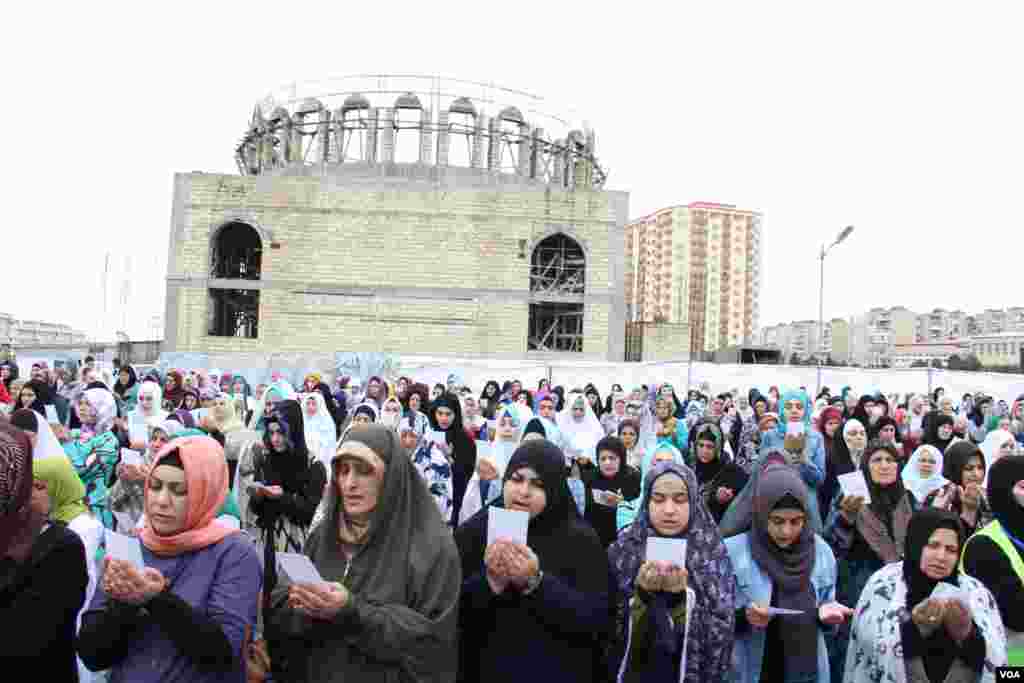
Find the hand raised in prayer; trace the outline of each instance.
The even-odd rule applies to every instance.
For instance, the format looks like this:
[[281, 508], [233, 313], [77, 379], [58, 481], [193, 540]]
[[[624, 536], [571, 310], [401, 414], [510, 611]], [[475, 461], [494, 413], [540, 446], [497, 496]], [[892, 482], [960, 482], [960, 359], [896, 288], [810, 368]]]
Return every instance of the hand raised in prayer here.
[[277, 499], [283, 496], [284, 492], [282, 487], [277, 485], [271, 486], [264, 486], [263, 491], [265, 496], [272, 499]]
[[147, 466], [141, 466], [133, 464], [126, 464], [120, 463], [117, 468], [117, 473], [118, 479], [128, 481], [143, 481], [148, 477], [149, 469]]
[[498, 540], [487, 547], [484, 557], [486, 572], [486, 578], [494, 594], [499, 595], [504, 592], [510, 582], [508, 563], [507, 559], [509, 542], [504, 540]]
[[735, 494], [733, 490], [729, 488], [725, 487], [718, 487], [716, 494], [716, 497], [719, 503], [724, 504], [730, 502], [733, 498]]
[[665, 576], [659, 571], [658, 563], [651, 561], [645, 561], [641, 565], [637, 575], [636, 582], [640, 588], [650, 593], [662, 592], [664, 589]]
[[534, 552], [526, 545], [510, 542], [507, 556], [510, 584], [520, 589], [525, 588], [529, 580], [539, 573], [539, 561]]
[[945, 510], [949, 510], [951, 505], [951, 500], [954, 492], [958, 490], [957, 485], [948, 485], [941, 488], [932, 501], [932, 507]]
[[831, 602], [819, 606], [819, 619], [822, 623], [833, 626], [842, 624], [854, 615], [854, 610], [837, 602]]
[[329, 621], [335, 618], [340, 611], [348, 604], [350, 594], [342, 584], [335, 582], [325, 584], [307, 583], [292, 584], [289, 588], [289, 605], [298, 611], [316, 620]]
[[954, 641], [961, 643], [970, 635], [974, 625], [972, 617], [966, 606], [959, 599], [951, 599], [946, 601], [946, 607], [942, 618], [943, 624], [947, 632]]
[[960, 498], [963, 509], [974, 511], [978, 509], [982, 496], [981, 484], [973, 483], [963, 487], [959, 487]]
[[[685, 592], [688, 584], [688, 573], [686, 568], [671, 563], [663, 568], [663, 574], [662, 588], [665, 592], [676, 594]], [[664, 563], [656, 563], [660, 565]]]
[[840, 501], [840, 513], [850, 525], [855, 523], [864, 504], [864, 496], [844, 496]]
[[751, 603], [745, 610], [747, 620], [750, 625], [759, 629], [763, 629], [767, 627], [772, 618], [766, 606], [761, 606], [755, 603]]
[[804, 434], [795, 435], [787, 433], [784, 439], [784, 449], [789, 453], [794, 455], [798, 454], [802, 456], [805, 445], [806, 437]]
[[913, 608], [911, 615], [912, 619], [917, 626], [922, 635], [926, 638], [930, 636], [938, 626], [942, 624], [946, 609], [946, 601], [941, 599], [934, 599], [930, 598], [921, 602]]
[[113, 600], [133, 605], [143, 605], [166, 588], [166, 580], [156, 568], [146, 567], [142, 572], [129, 562], [108, 557], [105, 561], [104, 574], [104, 590]]

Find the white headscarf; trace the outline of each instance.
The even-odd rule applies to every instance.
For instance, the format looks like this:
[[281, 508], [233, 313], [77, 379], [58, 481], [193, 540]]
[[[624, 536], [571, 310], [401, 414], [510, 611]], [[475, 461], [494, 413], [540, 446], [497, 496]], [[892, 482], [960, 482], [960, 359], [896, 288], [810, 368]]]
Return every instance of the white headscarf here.
[[851, 457], [852, 462], [858, 470], [860, 467], [860, 461], [863, 456], [863, 450], [856, 454], [851, 450], [849, 448], [849, 443], [847, 437], [850, 429], [855, 426], [858, 426], [865, 431], [865, 445], [867, 442], [867, 436], [866, 429], [859, 419], [850, 418], [843, 424], [843, 438]]
[[[322, 454], [330, 452], [332, 458], [337, 439], [336, 426], [327, 409], [324, 397], [319, 391], [309, 393], [300, 394], [300, 403], [303, 417], [305, 438], [307, 446], [310, 452], [316, 454], [319, 459]], [[307, 415], [306, 404], [310, 398], [315, 400], [317, 407], [316, 414], [312, 416]]]
[[[925, 444], [918, 447], [908, 461], [902, 472], [902, 478], [905, 488], [911, 491], [917, 501], [923, 502], [926, 496], [950, 482], [942, 476], [943, 466], [943, 454], [933, 446]], [[930, 477], [926, 478], [922, 477], [917, 467], [922, 453], [930, 453], [936, 461], [936, 469]]]
[[[604, 431], [585, 396], [581, 393], [572, 393], [567, 396], [564, 408], [557, 416], [557, 425], [568, 448], [578, 450], [589, 457], [594, 458], [597, 443], [605, 436]], [[572, 411], [578, 401], [582, 401], [584, 408], [584, 417], [578, 422], [574, 417]]]
[[154, 396], [153, 401], [152, 408], [148, 413], [144, 411], [141, 400], [137, 400], [137, 407], [129, 413], [129, 422], [133, 418], [144, 423], [148, 426], [152, 426], [166, 419], [168, 412], [162, 409], [162, 399], [163, 393], [161, 387], [157, 383], [150, 381], [143, 381], [139, 388], [138, 396], [140, 397], [145, 394]]
[[1000, 447], [1008, 441], [1012, 442], [1016, 449], [1016, 442], [1014, 436], [1009, 431], [1001, 429], [996, 429], [988, 433], [984, 441], [980, 444], [980, 448], [983, 452], [986, 470], [985, 483], [986, 488], [988, 473], [991, 469], [993, 465], [1000, 457]]
[[32, 411], [36, 419], [36, 443], [33, 449], [33, 459], [38, 460], [54, 457], [66, 457], [65, 452], [56, 437], [46, 418], [36, 411]]

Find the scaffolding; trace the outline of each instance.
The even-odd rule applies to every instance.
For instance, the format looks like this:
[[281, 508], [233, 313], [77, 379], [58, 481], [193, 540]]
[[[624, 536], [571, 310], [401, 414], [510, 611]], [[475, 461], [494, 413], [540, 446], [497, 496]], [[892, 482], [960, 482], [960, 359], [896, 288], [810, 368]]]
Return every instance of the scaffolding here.
[[578, 242], [560, 232], [543, 240], [534, 250], [531, 261], [530, 282], [530, 291], [534, 301], [530, 304], [529, 317], [528, 350], [547, 352], [583, 352], [583, 296], [585, 292], [586, 258]]

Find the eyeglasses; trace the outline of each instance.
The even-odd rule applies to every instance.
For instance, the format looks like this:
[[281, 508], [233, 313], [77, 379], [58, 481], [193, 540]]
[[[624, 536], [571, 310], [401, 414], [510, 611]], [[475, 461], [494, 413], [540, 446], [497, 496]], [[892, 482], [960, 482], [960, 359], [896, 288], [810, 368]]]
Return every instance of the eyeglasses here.
[[871, 465], [894, 464], [898, 464], [899, 461], [895, 458], [891, 456], [883, 456], [878, 458], [872, 458], [869, 462], [870, 466]]

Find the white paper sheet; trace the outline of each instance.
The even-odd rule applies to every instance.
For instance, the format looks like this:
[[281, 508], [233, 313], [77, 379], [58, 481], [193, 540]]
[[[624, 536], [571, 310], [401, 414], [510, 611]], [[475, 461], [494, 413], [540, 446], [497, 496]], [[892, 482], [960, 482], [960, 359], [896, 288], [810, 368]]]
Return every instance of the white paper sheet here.
[[127, 448], [122, 448], [120, 452], [120, 459], [122, 464], [142, 466], [144, 463], [142, 456], [142, 454], [135, 450]]
[[108, 557], [129, 562], [141, 570], [145, 568], [142, 552], [141, 542], [138, 538], [117, 533], [108, 529], [105, 531], [106, 551]]
[[475, 440], [477, 463], [483, 457], [490, 457], [492, 454], [492, 445], [490, 441], [480, 440]]
[[971, 612], [972, 616], [976, 616], [974, 607], [969, 594], [960, 587], [940, 580], [936, 585], [929, 598], [949, 600], [954, 599], [958, 601]]
[[645, 559], [648, 561], [655, 561], [668, 562], [681, 567], [685, 566], [687, 543], [686, 539], [663, 538], [657, 537], [648, 537], [646, 546]]
[[447, 446], [446, 434], [444, 431], [434, 430], [430, 430], [427, 434], [428, 440], [438, 445], [443, 446]]
[[792, 436], [800, 436], [804, 434], [805, 426], [803, 422], [787, 422], [787, 435]]
[[49, 424], [60, 424], [60, 420], [54, 404], [48, 404], [44, 406], [46, 419]]
[[208, 415], [208, 408], [200, 408], [191, 411], [194, 420], [198, 423], [204, 418]]
[[512, 510], [507, 510], [490, 506], [488, 514], [488, 546], [500, 539], [512, 541], [523, 545], [527, 545], [527, 538], [529, 519], [529, 515], [526, 511]]
[[795, 610], [773, 607], [770, 606], [767, 608], [769, 616], [791, 616], [800, 615], [804, 612], [800, 610]]
[[323, 583], [325, 582], [312, 562], [309, 557], [299, 553], [277, 553], [276, 555], [281, 569], [292, 583]]
[[602, 490], [592, 490], [593, 498], [595, 503], [608, 507], [617, 507], [617, 499], [612, 497], [614, 495], [609, 492]]
[[130, 441], [134, 443], [137, 442], [144, 444], [148, 442], [148, 436], [146, 426], [143, 422], [129, 422], [129, 435]]
[[140, 528], [138, 524], [134, 522], [129, 514], [114, 510], [110, 510], [117, 523], [117, 528], [120, 530], [124, 530], [136, 528]]
[[844, 496], [860, 496], [864, 498], [864, 504], [868, 504], [871, 502], [870, 493], [866, 481], [862, 472], [858, 470], [847, 474], [839, 475], [838, 479]]

